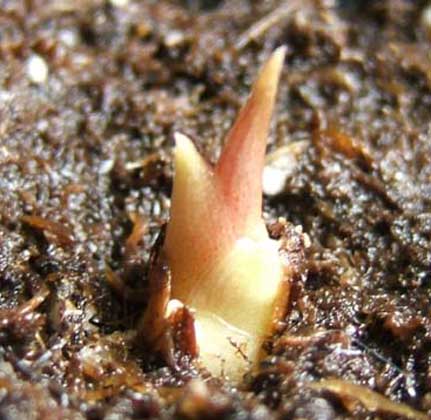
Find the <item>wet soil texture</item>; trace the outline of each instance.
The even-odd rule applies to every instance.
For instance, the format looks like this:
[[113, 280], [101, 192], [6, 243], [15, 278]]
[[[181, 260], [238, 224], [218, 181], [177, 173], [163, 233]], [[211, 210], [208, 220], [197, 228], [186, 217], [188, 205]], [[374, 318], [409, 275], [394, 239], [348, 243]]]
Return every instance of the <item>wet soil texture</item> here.
[[[431, 3], [424, 1], [246, 1], [8, 0], [0, 1], [0, 418], [4, 419], [234, 418], [249, 419], [426, 419], [431, 412]], [[147, 305], [149, 254], [169, 214], [172, 168], [173, 132], [180, 131], [190, 136], [210, 161], [218, 157], [223, 140], [262, 63], [279, 44], [289, 47], [269, 143], [264, 180], [264, 210], [268, 226], [281, 217], [302, 228], [310, 238], [305, 272], [293, 286], [289, 312], [281, 332], [267, 342], [268, 355], [257, 372], [247, 374], [239, 388], [200, 372], [187, 359], [176, 372], [134, 339], [136, 323]]]

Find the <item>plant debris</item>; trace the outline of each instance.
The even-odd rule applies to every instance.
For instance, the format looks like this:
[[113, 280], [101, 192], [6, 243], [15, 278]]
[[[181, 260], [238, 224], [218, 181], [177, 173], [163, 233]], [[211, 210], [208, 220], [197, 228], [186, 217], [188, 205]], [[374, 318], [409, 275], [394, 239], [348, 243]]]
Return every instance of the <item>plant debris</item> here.
[[355, 409], [352, 405], [352, 401], [358, 401], [365, 406], [366, 409], [371, 412], [384, 412], [415, 420], [426, 420], [430, 418], [423, 413], [413, 409], [405, 404], [393, 402], [387, 398], [371, 390], [364, 386], [353, 384], [342, 380], [332, 379], [328, 379], [315, 383], [308, 384], [310, 387], [317, 390], [323, 390], [331, 392], [339, 396], [342, 401], [344, 406], [354, 415]]

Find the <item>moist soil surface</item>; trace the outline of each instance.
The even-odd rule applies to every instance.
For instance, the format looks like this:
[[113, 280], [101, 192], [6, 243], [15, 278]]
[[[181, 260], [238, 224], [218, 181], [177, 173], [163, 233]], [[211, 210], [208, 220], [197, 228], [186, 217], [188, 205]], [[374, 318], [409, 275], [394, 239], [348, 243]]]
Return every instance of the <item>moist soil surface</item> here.
[[[236, 418], [241, 419], [426, 419], [431, 413], [431, 3], [423, 1], [196, 1], [92, 1], [2, 0], [0, 14], [0, 419]], [[279, 44], [288, 47], [268, 149], [268, 161], [264, 179], [264, 216], [269, 226], [282, 216], [309, 236], [305, 269], [293, 285], [288, 314], [279, 333], [266, 343], [268, 355], [257, 371], [248, 373], [238, 387], [200, 371], [187, 358], [174, 370], [135, 338], [136, 324], [147, 306], [149, 255], [168, 217], [172, 179], [173, 132], [180, 131], [191, 137], [210, 162], [217, 158], [225, 136], [262, 63]]]

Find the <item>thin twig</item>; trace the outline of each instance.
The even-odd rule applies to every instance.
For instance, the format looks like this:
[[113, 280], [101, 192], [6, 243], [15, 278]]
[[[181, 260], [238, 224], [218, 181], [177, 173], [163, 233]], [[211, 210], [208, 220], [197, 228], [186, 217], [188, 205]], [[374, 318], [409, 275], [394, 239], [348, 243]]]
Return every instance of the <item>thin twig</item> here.
[[284, 19], [290, 15], [298, 10], [302, 3], [298, 0], [291, 0], [283, 2], [279, 7], [274, 10], [260, 19], [256, 22], [247, 30], [240, 36], [235, 46], [236, 50], [241, 50], [246, 46], [252, 41], [259, 39], [267, 30], [278, 22]]

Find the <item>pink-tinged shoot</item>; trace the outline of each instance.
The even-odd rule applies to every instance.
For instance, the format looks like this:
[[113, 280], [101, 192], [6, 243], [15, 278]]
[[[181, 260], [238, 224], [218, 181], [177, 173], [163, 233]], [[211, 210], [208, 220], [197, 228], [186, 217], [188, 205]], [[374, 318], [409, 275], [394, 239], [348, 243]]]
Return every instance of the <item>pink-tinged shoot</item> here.
[[182, 134], [176, 133], [175, 169], [170, 220], [167, 227], [164, 249], [172, 277], [172, 298], [180, 301], [194, 313], [194, 323], [200, 363], [214, 375], [223, 375], [238, 381], [246, 371], [255, 366], [262, 354], [262, 343], [272, 332], [275, 324], [283, 314], [289, 294], [288, 280], [285, 276], [279, 253], [279, 243], [269, 237], [262, 215], [262, 175], [268, 134], [279, 80], [285, 56], [285, 47], [280, 47], [272, 55], [261, 70], [251, 94], [228, 135], [221, 157], [215, 166], [208, 163], [199, 153], [190, 139]]

